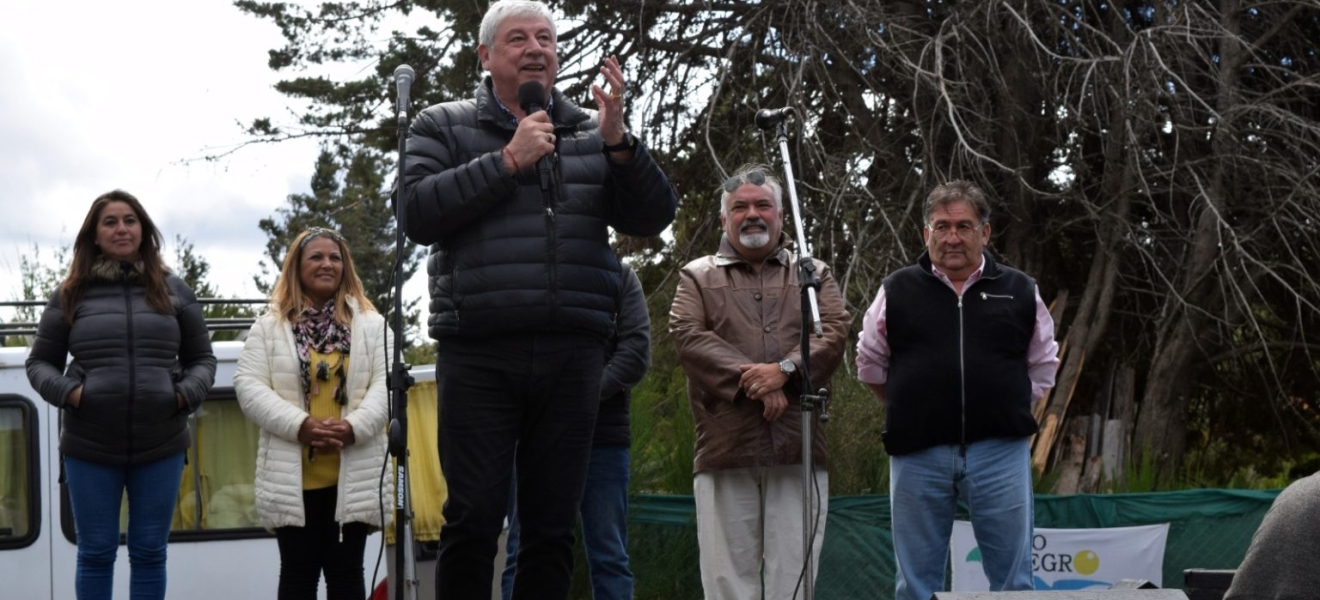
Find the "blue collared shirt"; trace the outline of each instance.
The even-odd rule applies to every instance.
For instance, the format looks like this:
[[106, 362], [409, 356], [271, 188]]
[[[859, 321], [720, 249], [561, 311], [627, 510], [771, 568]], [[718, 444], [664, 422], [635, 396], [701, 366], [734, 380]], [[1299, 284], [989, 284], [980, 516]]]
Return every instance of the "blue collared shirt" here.
[[[518, 119], [499, 98], [497, 94], [490, 95], [494, 98], [502, 114], [506, 116], [507, 120], [516, 127]], [[548, 114], [552, 114], [553, 104], [553, 94], [551, 94], [548, 100], [545, 110]]]

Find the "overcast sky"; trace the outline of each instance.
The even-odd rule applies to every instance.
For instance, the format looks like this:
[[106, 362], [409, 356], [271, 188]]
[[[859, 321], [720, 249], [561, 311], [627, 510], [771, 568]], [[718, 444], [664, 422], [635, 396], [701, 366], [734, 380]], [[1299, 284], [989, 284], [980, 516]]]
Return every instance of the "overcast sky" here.
[[[0, 0], [4, 7], [0, 23], [0, 298], [13, 299], [19, 292], [19, 259], [37, 244], [48, 262], [57, 248], [70, 244], [93, 199], [117, 187], [138, 196], [167, 239], [167, 261], [172, 262], [174, 234], [184, 235], [213, 268], [209, 279], [226, 296], [257, 297], [250, 275], [257, 271], [266, 237], [257, 227], [258, 220], [271, 215], [289, 194], [307, 192], [318, 145], [311, 141], [246, 147], [214, 163], [197, 159], [232, 148], [246, 140], [239, 124], [262, 116], [283, 117], [292, 107], [272, 86], [280, 78], [266, 67], [267, 50], [282, 44], [274, 25], [241, 13], [227, 0]], [[404, 292], [409, 297], [425, 294], [425, 285], [415, 280]]]

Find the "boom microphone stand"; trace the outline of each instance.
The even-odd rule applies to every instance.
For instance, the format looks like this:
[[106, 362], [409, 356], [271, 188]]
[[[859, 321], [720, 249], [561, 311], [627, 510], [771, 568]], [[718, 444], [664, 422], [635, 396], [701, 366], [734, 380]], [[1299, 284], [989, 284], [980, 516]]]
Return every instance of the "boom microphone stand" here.
[[409, 91], [415, 72], [409, 65], [401, 65], [394, 70], [397, 88], [398, 154], [398, 170], [395, 189], [395, 207], [396, 250], [393, 328], [394, 340], [393, 363], [389, 377], [392, 417], [388, 430], [389, 451], [396, 461], [395, 488], [395, 541], [394, 600], [416, 600], [418, 585], [412, 535], [412, 516], [407, 465], [407, 422], [408, 390], [415, 381], [408, 372], [411, 367], [403, 361], [403, 349], [406, 341], [402, 306], [403, 270], [405, 251], [404, 226], [404, 211], [401, 197], [405, 164], [408, 117]]
[[791, 107], [757, 111], [756, 120], [757, 127], [766, 130], [775, 127], [785, 173], [785, 187], [789, 195], [796, 235], [800, 250], [798, 259], [802, 322], [801, 327], [801, 388], [803, 392], [800, 397], [803, 493], [803, 554], [804, 558], [802, 586], [804, 600], [814, 600], [813, 540], [817, 531], [815, 494], [819, 489], [815, 486], [813, 444], [813, 412], [818, 401], [822, 410], [821, 421], [826, 421], [825, 406], [829, 390], [822, 388], [814, 395], [810, 393], [810, 331], [819, 338], [823, 333], [816, 294], [821, 284], [816, 274], [800, 211], [787, 141], [787, 120], [795, 114]]

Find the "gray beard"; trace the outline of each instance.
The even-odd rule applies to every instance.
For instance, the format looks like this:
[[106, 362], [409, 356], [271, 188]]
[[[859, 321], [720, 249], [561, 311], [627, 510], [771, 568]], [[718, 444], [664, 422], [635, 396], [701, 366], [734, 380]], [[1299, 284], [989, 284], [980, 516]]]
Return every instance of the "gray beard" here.
[[739, 233], [739, 239], [740, 243], [747, 248], [755, 249], [759, 249], [764, 247], [770, 243], [770, 237], [768, 232], [762, 232], [760, 233]]

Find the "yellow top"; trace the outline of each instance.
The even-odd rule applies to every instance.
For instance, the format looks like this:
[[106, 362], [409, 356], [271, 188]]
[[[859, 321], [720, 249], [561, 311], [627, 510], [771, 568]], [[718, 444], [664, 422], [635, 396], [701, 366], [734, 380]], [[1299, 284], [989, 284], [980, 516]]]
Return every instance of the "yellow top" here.
[[[310, 364], [311, 378], [308, 402], [310, 416], [317, 419], [342, 418], [342, 407], [338, 405], [334, 397], [335, 385], [347, 385], [340, 382], [337, 374], [341, 366], [345, 374], [348, 369], [348, 358], [343, 352], [321, 353], [311, 349], [310, 354]], [[310, 490], [321, 489], [337, 485], [340, 466], [340, 454], [337, 449], [315, 448], [313, 452], [303, 453], [303, 489]], [[329, 380], [321, 380], [318, 376], [318, 367], [323, 361], [326, 365], [325, 371]]]

